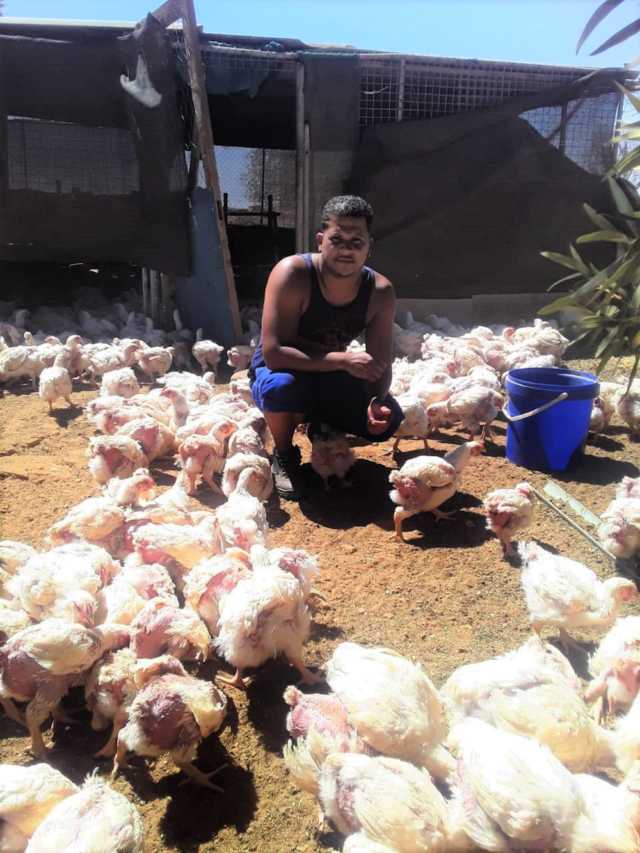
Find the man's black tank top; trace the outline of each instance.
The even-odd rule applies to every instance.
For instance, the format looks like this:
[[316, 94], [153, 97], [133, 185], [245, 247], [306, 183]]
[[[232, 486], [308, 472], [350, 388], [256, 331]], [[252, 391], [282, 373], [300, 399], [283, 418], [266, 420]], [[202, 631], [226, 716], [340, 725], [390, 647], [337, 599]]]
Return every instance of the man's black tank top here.
[[[365, 329], [368, 308], [375, 281], [374, 271], [365, 266], [357, 295], [350, 303], [342, 306], [334, 306], [327, 301], [322, 293], [317, 273], [310, 252], [302, 255], [306, 262], [310, 276], [311, 290], [309, 304], [305, 312], [301, 315], [295, 340], [286, 343], [305, 351], [326, 352], [345, 351], [348, 344], [360, 335]], [[255, 369], [264, 366], [261, 339], [254, 355], [249, 373], [250, 380], [255, 378]]]

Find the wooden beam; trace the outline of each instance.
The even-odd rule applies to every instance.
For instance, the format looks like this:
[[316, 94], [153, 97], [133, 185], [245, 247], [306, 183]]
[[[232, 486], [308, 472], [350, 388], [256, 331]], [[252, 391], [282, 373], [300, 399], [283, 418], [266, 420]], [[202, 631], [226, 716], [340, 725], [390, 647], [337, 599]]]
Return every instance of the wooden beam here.
[[158, 328], [159, 318], [160, 290], [160, 275], [158, 271], [154, 270], [149, 270], [150, 290], [150, 316], [153, 322], [154, 328]]
[[303, 253], [305, 244], [304, 229], [304, 166], [305, 161], [304, 148], [304, 65], [300, 61], [296, 65], [296, 179], [295, 183], [296, 191], [295, 232], [295, 244], [297, 253]]
[[225, 273], [228, 295], [236, 340], [240, 343], [242, 335], [242, 330], [225, 223], [219, 181], [212, 128], [206, 89], [205, 77], [200, 48], [194, 4], [193, 0], [182, 0], [183, 14], [182, 18], [185, 49], [188, 65], [197, 132], [198, 145], [202, 156], [206, 183], [213, 198], [220, 245]]
[[153, 16], [162, 26], [167, 27], [178, 20], [183, 17], [183, 7], [182, 0], [168, 0], [152, 13]]

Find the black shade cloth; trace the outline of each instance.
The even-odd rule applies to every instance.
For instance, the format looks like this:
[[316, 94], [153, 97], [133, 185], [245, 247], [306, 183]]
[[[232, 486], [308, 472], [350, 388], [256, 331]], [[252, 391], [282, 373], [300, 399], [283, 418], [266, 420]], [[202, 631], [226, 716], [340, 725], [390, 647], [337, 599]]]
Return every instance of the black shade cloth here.
[[88, 44], [0, 35], [0, 260], [79, 262], [130, 262], [172, 274], [189, 274], [188, 208], [182, 134], [169, 34], [150, 16], [141, 27], [119, 42], [112, 37]]
[[393, 281], [400, 298], [459, 298], [488, 293], [533, 293], [546, 291], [550, 284], [562, 276], [562, 269], [539, 256], [542, 250], [568, 251], [568, 244], [591, 227], [582, 207], [585, 202], [599, 210], [609, 209], [611, 203], [606, 183], [578, 167], [532, 128], [526, 120], [513, 117], [513, 111], [500, 108], [444, 118], [374, 126], [365, 131], [354, 168], [352, 190], [367, 199], [375, 211], [373, 266]]

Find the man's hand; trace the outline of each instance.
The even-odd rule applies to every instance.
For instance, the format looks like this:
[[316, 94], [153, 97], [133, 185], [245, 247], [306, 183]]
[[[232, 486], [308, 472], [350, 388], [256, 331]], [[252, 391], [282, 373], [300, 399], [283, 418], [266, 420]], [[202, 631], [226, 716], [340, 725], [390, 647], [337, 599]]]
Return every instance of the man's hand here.
[[345, 370], [355, 377], [370, 382], [374, 382], [382, 376], [387, 366], [378, 359], [363, 351], [353, 353], [349, 352], [342, 354], [342, 365]]
[[370, 434], [377, 435], [385, 432], [391, 423], [392, 415], [392, 410], [383, 404], [378, 397], [374, 397], [371, 401], [367, 410], [368, 420], [367, 428]]

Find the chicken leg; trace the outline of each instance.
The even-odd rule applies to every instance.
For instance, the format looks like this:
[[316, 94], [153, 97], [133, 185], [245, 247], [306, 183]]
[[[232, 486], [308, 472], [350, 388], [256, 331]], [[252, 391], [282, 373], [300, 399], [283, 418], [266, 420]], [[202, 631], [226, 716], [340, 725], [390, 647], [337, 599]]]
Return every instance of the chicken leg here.
[[224, 789], [211, 783], [210, 779], [222, 770], [229, 766], [225, 764], [210, 773], [204, 773], [196, 768], [190, 761], [181, 760], [174, 757], [173, 759], [176, 766], [189, 777], [185, 780], [181, 781], [178, 785], [183, 786], [189, 784], [194, 784], [199, 786], [206, 787], [218, 793], [224, 793]]
[[1, 698], [0, 703], [4, 710], [7, 717], [25, 728], [28, 728], [24, 714], [20, 712], [14, 703], [10, 698]]
[[110, 738], [101, 750], [94, 754], [95, 758], [103, 757], [108, 758], [114, 757], [116, 753], [116, 747], [118, 735], [123, 726], [125, 725], [128, 719], [128, 714], [124, 713], [117, 713], [113, 721], [113, 729]]
[[40, 727], [40, 721], [37, 715], [30, 711], [28, 706], [26, 716], [26, 721], [32, 741], [30, 751], [34, 757], [44, 761], [48, 761], [49, 750], [46, 746], [43, 739]]
[[226, 685], [245, 691], [251, 682], [250, 679], [242, 679], [243, 668], [238, 668], [234, 676], [231, 677], [216, 675], [214, 679]]
[[568, 633], [564, 628], [558, 627], [559, 634], [559, 638], [565, 654], [566, 656], [570, 647], [585, 654], [585, 649], [576, 642]]
[[309, 685], [314, 685], [325, 681], [324, 677], [313, 673], [305, 666], [301, 659], [293, 658], [288, 658], [289, 662], [299, 671], [302, 677], [298, 684], [303, 683]]
[[441, 520], [452, 520], [456, 513], [456, 511], [445, 513], [439, 510], [438, 508], [433, 508], [435, 509], [427, 510], [433, 514], [437, 522]]

